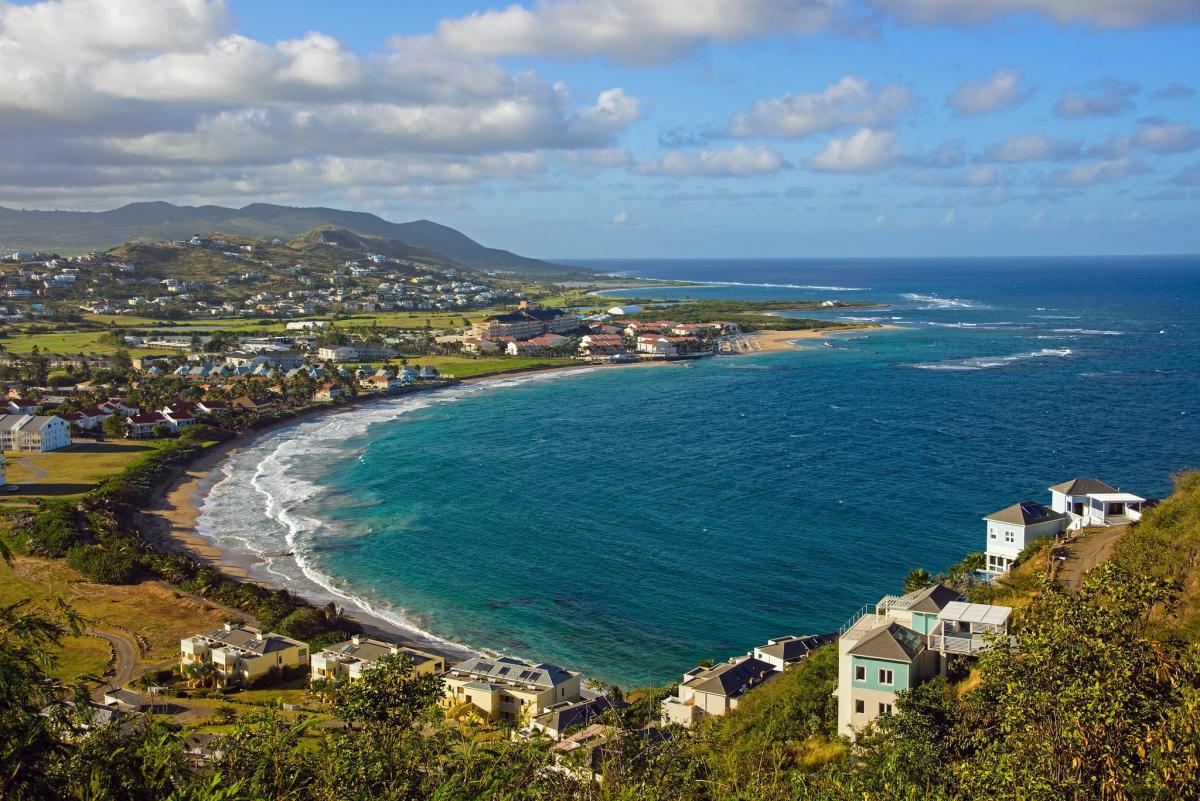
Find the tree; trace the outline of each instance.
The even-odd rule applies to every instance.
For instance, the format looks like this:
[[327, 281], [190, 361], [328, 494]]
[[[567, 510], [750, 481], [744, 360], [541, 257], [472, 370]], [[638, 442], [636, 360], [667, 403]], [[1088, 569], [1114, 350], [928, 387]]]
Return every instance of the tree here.
[[928, 571], [922, 568], [914, 568], [906, 574], [904, 582], [904, 592], [908, 593], [931, 586], [934, 582], [932, 577]]
[[125, 436], [126, 432], [126, 419], [121, 413], [115, 413], [106, 417], [102, 424], [102, 429], [107, 436], [118, 438]]

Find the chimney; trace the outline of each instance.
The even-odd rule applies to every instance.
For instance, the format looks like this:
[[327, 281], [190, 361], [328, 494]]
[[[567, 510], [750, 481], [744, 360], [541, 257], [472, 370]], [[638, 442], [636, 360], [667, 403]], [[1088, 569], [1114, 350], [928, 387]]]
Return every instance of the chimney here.
[[361, 645], [361, 636], [356, 634], [351, 637], [351, 642], [355, 645]]
[[235, 626], [232, 621], [226, 621], [223, 626], [225, 631], [229, 632], [233, 630]]

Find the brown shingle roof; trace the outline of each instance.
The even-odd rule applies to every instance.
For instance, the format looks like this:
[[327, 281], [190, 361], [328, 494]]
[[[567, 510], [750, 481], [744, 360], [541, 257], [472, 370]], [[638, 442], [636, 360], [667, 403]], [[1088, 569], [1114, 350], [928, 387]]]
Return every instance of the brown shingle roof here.
[[852, 655], [901, 662], [910, 663], [926, 649], [926, 644], [920, 635], [896, 622], [892, 622], [877, 628], [870, 632], [847, 652]]
[[1117, 489], [1110, 486], [1104, 482], [1094, 478], [1077, 478], [1049, 487], [1050, 490], [1072, 496], [1082, 496], [1094, 493], [1110, 493], [1117, 492]]

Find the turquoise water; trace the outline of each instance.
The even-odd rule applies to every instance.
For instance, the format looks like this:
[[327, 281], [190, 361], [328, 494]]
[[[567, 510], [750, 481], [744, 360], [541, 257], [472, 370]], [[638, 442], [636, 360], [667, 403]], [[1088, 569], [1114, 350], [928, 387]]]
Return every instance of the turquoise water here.
[[1087, 474], [1149, 497], [1168, 493], [1170, 472], [1195, 463], [1200, 437], [1200, 263], [1193, 259], [968, 263], [874, 262], [641, 263], [608, 265], [629, 274], [767, 284], [679, 289], [675, 296], [769, 298], [861, 298], [890, 303], [887, 309], [834, 314], [906, 325], [905, 330], [841, 335], [834, 349], [810, 341], [803, 350], [706, 360], [689, 369], [678, 366], [588, 370], [451, 390], [297, 426], [233, 460], [205, 507], [202, 524], [213, 535], [266, 556], [268, 570], [300, 590], [357, 599], [378, 612], [457, 643], [552, 661], [627, 685], [668, 682], [703, 658], [727, 658], [775, 636], [835, 630], [855, 608], [897, 588], [910, 567], [941, 568], [984, 546], [982, 516], [1019, 499], [1047, 500], [1049, 484]]

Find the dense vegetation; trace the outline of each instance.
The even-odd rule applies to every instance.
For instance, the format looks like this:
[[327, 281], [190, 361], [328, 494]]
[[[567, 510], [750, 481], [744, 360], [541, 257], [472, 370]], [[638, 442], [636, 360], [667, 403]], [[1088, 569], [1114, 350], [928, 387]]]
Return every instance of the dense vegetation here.
[[777, 316], [766, 312], [821, 310], [827, 311], [833, 308], [880, 308], [880, 304], [866, 301], [839, 302], [833, 307], [824, 306], [821, 301], [746, 301], [724, 300], [686, 300], [678, 303], [667, 304], [657, 307], [643, 307], [643, 312], [620, 318], [624, 320], [652, 320], [669, 319], [676, 322], [697, 323], [720, 321], [736, 322], [745, 330], [811, 330], [845, 325], [845, 321]]
[[901, 695], [896, 714], [882, 718], [852, 746], [834, 736], [835, 650], [828, 647], [746, 697], [739, 710], [663, 740], [643, 728], [654, 716], [654, 696], [630, 693], [633, 705], [610, 721], [615, 729], [599, 760], [606, 780], [597, 784], [580, 777], [578, 755], [556, 761], [544, 742], [512, 742], [503, 732], [442, 711], [436, 680], [408, 678], [402, 661], [391, 662], [362, 684], [333, 688], [332, 706], [345, 725], [314, 730], [312, 720], [289, 720], [268, 709], [239, 721], [213, 743], [214, 759], [189, 767], [178, 729], [159, 719], [87, 728], [85, 710], [45, 681], [45, 649], [80, 624], [66, 609], [0, 608], [0, 798], [152, 799], [575, 799], [661, 801], [783, 801], [787, 799], [1054, 799], [1188, 799], [1200, 797], [1200, 648], [1177, 633], [1191, 625], [1200, 542], [1200, 474], [1180, 476], [1177, 492], [1130, 531], [1110, 562], [1093, 571], [1079, 592], [1065, 592], [1046, 580], [1030, 584], [1024, 598], [1013, 627], [1019, 643], [1000, 641], [974, 664]]

